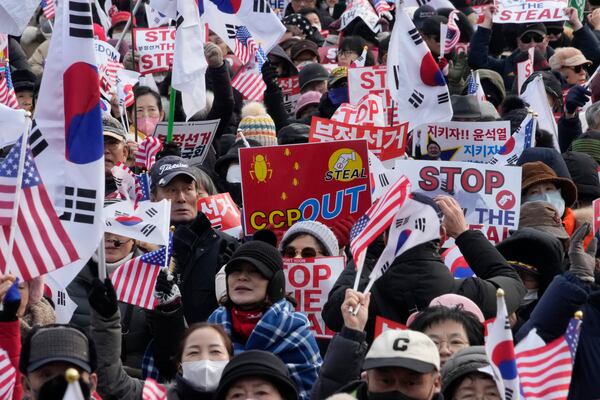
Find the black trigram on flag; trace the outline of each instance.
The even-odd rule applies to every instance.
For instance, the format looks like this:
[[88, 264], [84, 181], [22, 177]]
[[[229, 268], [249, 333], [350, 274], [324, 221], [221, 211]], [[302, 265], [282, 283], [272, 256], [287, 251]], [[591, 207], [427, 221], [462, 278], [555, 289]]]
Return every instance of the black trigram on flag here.
[[93, 26], [90, 3], [87, 1], [82, 2], [70, 0], [69, 3], [69, 35], [73, 37], [82, 38], [88, 38], [92, 39], [94, 37], [93, 30]]
[[141, 233], [144, 234], [147, 238], [156, 228], [156, 226], [152, 224], [147, 224], [141, 229]]
[[386, 274], [385, 273], [390, 266], [392, 264], [388, 261], [387, 260], [381, 268], [381, 269], [382, 274]]
[[414, 90], [408, 101], [414, 108], [418, 108], [423, 102], [424, 98], [424, 94], [416, 90]]
[[438, 104], [441, 104], [449, 102], [449, 94], [446, 92], [442, 93], [437, 95], [437, 100]]
[[96, 191], [91, 189], [77, 188], [65, 186], [65, 210], [60, 219], [66, 221], [89, 224], [93, 224], [95, 219], [96, 199]]
[[66, 296], [64, 292], [62, 291], [58, 291], [57, 294], [57, 305], [60, 306], [66, 306]]
[[429, 0], [416, 0], [416, 1], [418, 5], [418, 6], [422, 6], [427, 4], [431, 1]]
[[158, 214], [158, 211], [153, 207], [149, 209], [144, 213], [149, 217], [152, 218]]
[[415, 221], [415, 229], [425, 232], [426, 223], [426, 219], [424, 218], [417, 218]]
[[385, 186], [383, 187], [390, 185], [389, 180], [385, 174], [383, 173], [382, 173], [378, 176], [381, 186]]
[[399, 79], [400, 67], [397, 65], [393, 65], [393, 73], [395, 85], [395, 88], [398, 89], [399, 87]]
[[227, 30], [227, 35], [229, 39], [235, 39], [236, 37], [236, 35], [237, 29], [241, 27], [236, 25], [230, 24], [225, 24], [226, 32]]
[[398, 228], [399, 228], [407, 223], [410, 218], [411, 217], [407, 217], [405, 218], [400, 218], [395, 220], [395, 227]]
[[506, 165], [513, 165], [517, 162], [519, 157], [518, 156], [517, 154], [514, 154], [506, 160]]
[[267, 1], [265, 0], [254, 0], [253, 3], [253, 12], [264, 13], [270, 12], [270, 7]]
[[422, 44], [423, 40], [420, 34], [416, 28], [409, 30], [408, 33], [415, 44], [416, 45]]
[[41, 131], [37, 125], [36, 120], [32, 121], [32, 126], [28, 141], [32, 152], [33, 156], [36, 157], [44, 151], [48, 146], [48, 142], [44, 138]]

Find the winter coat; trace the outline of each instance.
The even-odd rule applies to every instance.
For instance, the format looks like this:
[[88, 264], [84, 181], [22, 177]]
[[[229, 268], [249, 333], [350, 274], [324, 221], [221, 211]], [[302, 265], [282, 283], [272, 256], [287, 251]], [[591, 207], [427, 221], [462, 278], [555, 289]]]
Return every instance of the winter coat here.
[[205, 215], [199, 212], [197, 216], [191, 223], [179, 225], [174, 233], [173, 242], [173, 251], [176, 264], [175, 272], [181, 292], [185, 318], [188, 324], [205, 321], [218, 306], [215, 294], [215, 276], [221, 266], [225, 264], [238, 246], [237, 240], [228, 235], [213, 229], [210, 222]]
[[300, 400], [308, 400], [310, 391], [317, 379], [322, 361], [316, 341], [307, 318], [303, 313], [295, 312], [292, 304], [285, 299], [281, 299], [266, 310], [248, 338], [245, 344], [237, 342], [233, 334], [230, 310], [223, 306], [214, 311], [207, 321], [222, 325], [234, 343], [234, 353], [238, 354], [248, 350], [261, 350], [271, 352], [280, 358], [287, 366], [290, 374], [296, 385]]
[[31, 66], [31, 71], [39, 77], [41, 76], [43, 72], [46, 59], [48, 55], [49, 46], [50, 44], [50, 40], [46, 40], [37, 47], [33, 54], [29, 59], [28, 62]]
[[[208, 68], [207, 78], [209, 79], [209, 88], [214, 92], [214, 100], [212, 106], [205, 119], [206, 120], [221, 119], [215, 134], [215, 138], [218, 138], [225, 133], [228, 127], [234, 111], [234, 100], [229, 71], [226, 61], [222, 66], [217, 68]], [[193, 121], [197, 119], [193, 117], [189, 119]], [[217, 139], [212, 144], [218, 144]]]
[[4, 349], [9, 357], [10, 361], [16, 372], [16, 379], [12, 399], [15, 400], [21, 400], [23, 395], [23, 391], [19, 369], [19, 361], [21, 349], [20, 321], [17, 319], [13, 321], [0, 322], [0, 349]]
[[[396, 258], [386, 273], [375, 282], [371, 290], [371, 298], [369, 310], [369, 319], [366, 326], [367, 338], [370, 343], [373, 339], [376, 316], [403, 323], [412, 312], [426, 308], [434, 298], [446, 293], [455, 293], [469, 298], [478, 304], [487, 319], [496, 315], [496, 289], [503, 288], [509, 313], [516, 310], [526, 290], [518, 275], [480, 231], [467, 230], [456, 239], [456, 244], [478, 278], [454, 279], [448, 268], [442, 261], [439, 254], [437, 241], [431, 241], [415, 247]], [[355, 272], [354, 268], [346, 268], [336, 282], [323, 309], [322, 315], [328, 327], [338, 332], [344, 324], [340, 309], [344, 299], [346, 289], [353, 287]], [[364, 290], [368, 282], [368, 276], [373, 265], [365, 263], [359, 286], [360, 291]]]
[[[124, 351], [120, 356], [126, 366], [137, 370], [141, 370], [144, 353], [151, 339], [150, 332], [144, 309], [127, 303], [119, 302], [120, 315], [124, 316], [121, 322], [124, 334], [122, 347]], [[67, 291], [70, 298], [78, 305], [70, 322], [84, 329], [90, 328], [90, 319], [91, 309], [88, 298], [92, 288], [92, 282], [94, 278], [98, 277], [98, 267], [96, 262], [91, 258], [81, 271], [67, 287]], [[136, 248], [133, 253], [133, 257], [141, 256], [143, 252]]]
[[558, 139], [559, 145], [561, 152], [566, 152], [569, 148], [574, 140], [578, 138], [582, 135], [582, 128], [581, 121], [578, 114], [573, 118], [566, 118], [564, 114], [560, 117], [557, 123], [558, 133]]
[[178, 371], [178, 366], [174, 360], [179, 349], [179, 345], [185, 333], [186, 326], [183, 314], [183, 307], [180, 306], [173, 310], [168, 312], [161, 311], [160, 305], [154, 310], [147, 310], [147, 319], [149, 323], [153, 339], [153, 348], [154, 366], [159, 372], [161, 377], [167, 380], [174, 379]]
[[[98, 366], [97, 372], [99, 385], [96, 390], [103, 400], [142, 400], [144, 381], [140, 379], [130, 377], [125, 371], [119, 357], [121, 350], [121, 326], [119, 322], [121, 318], [119, 311], [108, 318], [103, 317], [92, 309], [91, 318], [91, 334], [96, 346]], [[213, 393], [202, 393], [191, 388], [180, 376], [175, 380], [165, 385], [167, 392], [167, 400], [209, 400], [213, 398]]]

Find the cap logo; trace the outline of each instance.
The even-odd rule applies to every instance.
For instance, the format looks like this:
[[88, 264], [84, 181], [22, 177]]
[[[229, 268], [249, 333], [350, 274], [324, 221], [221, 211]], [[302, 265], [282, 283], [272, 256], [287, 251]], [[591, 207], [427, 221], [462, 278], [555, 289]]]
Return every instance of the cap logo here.
[[410, 342], [409, 338], [398, 338], [394, 340], [393, 345], [393, 350], [398, 351], [405, 351], [408, 349], [408, 345]]
[[167, 164], [160, 166], [160, 170], [159, 174], [161, 174], [161, 175], [166, 171], [167, 171], [178, 168], [188, 168], [188, 164], [178, 163], [176, 164]]

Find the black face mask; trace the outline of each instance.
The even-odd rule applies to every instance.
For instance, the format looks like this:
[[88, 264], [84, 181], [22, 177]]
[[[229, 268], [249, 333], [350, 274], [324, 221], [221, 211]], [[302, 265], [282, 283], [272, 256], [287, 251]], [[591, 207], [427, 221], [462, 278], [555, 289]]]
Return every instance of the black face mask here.
[[[45, 382], [37, 393], [34, 393], [36, 400], [62, 400], [66, 391], [67, 387], [67, 382], [62, 374], [57, 376]], [[91, 393], [91, 388], [89, 384], [80, 379], [79, 382], [84, 399], [89, 400]]]
[[389, 392], [384, 392], [376, 393], [368, 392], [368, 396], [369, 400], [417, 400], [412, 397], [407, 396], [399, 391], [387, 391]]

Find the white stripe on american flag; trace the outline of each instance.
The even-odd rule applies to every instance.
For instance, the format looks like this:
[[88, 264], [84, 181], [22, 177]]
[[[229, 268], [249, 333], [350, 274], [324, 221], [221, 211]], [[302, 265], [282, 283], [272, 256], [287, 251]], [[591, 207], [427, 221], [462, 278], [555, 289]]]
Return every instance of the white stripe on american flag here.
[[16, 179], [8, 177], [0, 177], [0, 225], [10, 225], [12, 221], [13, 216], [13, 212], [16, 189]]
[[249, 68], [251, 69], [241, 69], [231, 82], [232, 86], [236, 89], [248, 100], [262, 100], [266, 86], [262, 79], [262, 77], [255, 69]]
[[10, 359], [6, 351], [0, 348], [0, 399], [11, 399], [12, 397], [15, 384], [16, 380], [16, 371], [13, 365], [11, 364]]
[[162, 385], [159, 384], [151, 378], [147, 378], [144, 384], [142, 399], [145, 400], [164, 400], [168, 397], [166, 395], [167, 393], [166, 388]]
[[155, 284], [161, 267], [144, 262], [139, 258], [135, 258], [121, 265], [113, 274], [111, 278], [115, 286], [115, 291], [119, 300], [126, 303], [137, 305], [144, 308], [151, 309], [155, 308], [155, 299], [153, 295]]

